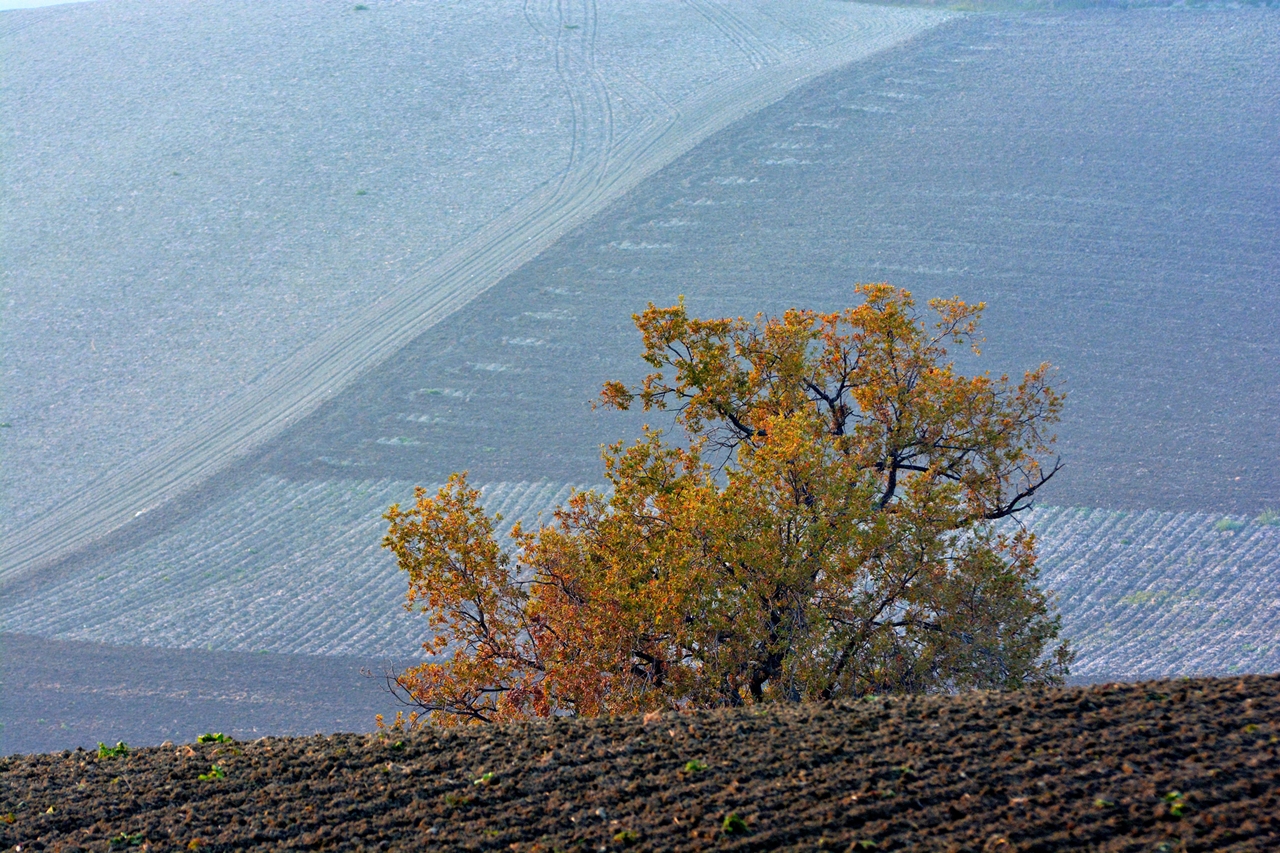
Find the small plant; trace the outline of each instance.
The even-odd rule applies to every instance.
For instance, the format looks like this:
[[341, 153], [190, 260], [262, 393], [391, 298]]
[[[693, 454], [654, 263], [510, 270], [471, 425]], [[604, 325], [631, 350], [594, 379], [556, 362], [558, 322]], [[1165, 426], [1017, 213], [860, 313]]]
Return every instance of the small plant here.
[[98, 747], [98, 758], [109, 758], [124, 757], [129, 754], [129, 747], [124, 741], [118, 741], [115, 746], [109, 747], [104, 742], [99, 742]]
[[684, 772], [691, 774], [695, 774], [704, 771], [709, 768], [707, 764], [697, 759], [691, 759], [684, 766]]
[[474, 801], [474, 797], [464, 794], [450, 792], [443, 795], [443, 800], [447, 806], [455, 808], [469, 805]]
[[1242, 529], [1246, 526], [1246, 522], [1228, 517], [1224, 517], [1214, 524], [1214, 529], [1218, 532], [1231, 532], [1233, 533]]
[[201, 849], [204, 845], [203, 839], [198, 838], [193, 838], [186, 846], [188, 850], [195, 851]]
[[12, 824], [16, 822], [16, 816], [11, 812], [0, 816], [0, 822], [7, 824]]
[[[1254, 520], [1255, 523], [1267, 526], [1280, 527], [1280, 511], [1269, 508], [1263, 510]], [[6, 424], [0, 426], [8, 426]]]
[[876, 849], [878, 845], [873, 840], [859, 840], [853, 845], [855, 849], [864, 850], [871, 850]]
[[1100, 809], [1105, 809], [1114, 807], [1115, 803], [1112, 801], [1107, 800], [1103, 798], [1096, 798], [1093, 802], [1094, 807]]
[[886, 788], [876, 791], [877, 795], [882, 799], [890, 799], [897, 796], [896, 792], [891, 788]]
[[1177, 790], [1166, 793], [1163, 799], [1168, 804], [1168, 811], [1171, 816], [1175, 818], [1181, 818], [1186, 808], [1186, 804], [1181, 793]]
[[[380, 738], [387, 739], [393, 734], [401, 734], [413, 730], [417, 725], [420, 716], [418, 712], [412, 712], [406, 716], [402, 711], [397, 711], [394, 721], [390, 723], [386, 723], [382, 714], [375, 715], [375, 720], [377, 732]], [[344, 462], [337, 462], [334, 464], [348, 464]], [[413, 395], [410, 395], [411, 400]]]
[[628, 846], [637, 842], [641, 839], [638, 832], [629, 829], [620, 831], [613, 836], [614, 841]]
[[369, 11], [369, 6], [362, 4], [358, 4], [354, 6], [354, 11]]
[[365, 189], [358, 189], [355, 193], [356, 196], [364, 196], [368, 194], [368, 191]]
[[391, 744], [390, 747], [393, 750], [400, 751], [404, 750], [406, 745], [402, 739]]
[[212, 781], [225, 778], [226, 774], [223, 768], [220, 765], [212, 764], [208, 773], [201, 774], [197, 777], [199, 781]]
[[220, 732], [216, 733], [207, 733], [200, 735], [197, 739], [197, 743], [203, 744], [210, 743], [233, 743], [234, 739]]
[[731, 812], [723, 818], [722, 829], [725, 834], [732, 835], [748, 832], [748, 827], [744, 819], [735, 812]]
[[144, 838], [142, 833], [129, 834], [122, 831], [110, 839], [110, 848], [117, 849], [135, 846], [142, 846]]
[[486, 772], [478, 778], [473, 781], [473, 785], [478, 786], [494, 786], [500, 783], [496, 774], [492, 772]]

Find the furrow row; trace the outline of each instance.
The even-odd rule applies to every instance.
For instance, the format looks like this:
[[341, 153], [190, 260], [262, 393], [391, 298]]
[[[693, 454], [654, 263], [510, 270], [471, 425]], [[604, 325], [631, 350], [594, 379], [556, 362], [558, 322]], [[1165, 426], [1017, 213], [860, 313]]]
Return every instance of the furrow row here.
[[[389, 479], [362, 481], [297, 481], [267, 477], [205, 513], [201, 524], [182, 527], [30, 597], [0, 605], [0, 620], [10, 630], [59, 638], [173, 647], [398, 657], [413, 654], [423, 639], [421, 619], [402, 610], [404, 581], [379, 543], [386, 527], [381, 515], [392, 502], [410, 504], [413, 484]], [[1040, 540], [1042, 585], [1055, 592], [1064, 620], [1064, 633], [1079, 652], [1074, 677], [1091, 680], [1276, 670], [1280, 659], [1280, 527], [1196, 513], [1130, 513], [1044, 507], [1023, 518]], [[481, 488], [485, 511], [504, 517], [496, 531], [502, 537], [517, 520], [529, 527], [550, 520], [549, 510], [566, 502], [574, 486], [561, 483], [497, 483]]]

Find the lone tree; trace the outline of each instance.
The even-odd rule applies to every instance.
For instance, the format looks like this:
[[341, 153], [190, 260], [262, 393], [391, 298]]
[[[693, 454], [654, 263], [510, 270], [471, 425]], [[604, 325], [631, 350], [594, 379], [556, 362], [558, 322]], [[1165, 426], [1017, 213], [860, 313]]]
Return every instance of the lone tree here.
[[689, 316], [683, 303], [635, 316], [652, 372], [637, 389], [607, 382], [600, 399], [605, 406], [672, 412], [685, 441], [674, 443], [649, 426], [634, 444], [617, 443], [602, 453], [611, 493], [577, 492], [536, 532], [514, 527], [511, 548], [504, 551], [465, 474], [454, 474], [433, 498], [419, 487], [413, 508], [390, 507], [385, 543], [408, 574], [407, 608], [425, 613], [437, 638], [424, 645], [430, 659], [393, 679], [423, 718], [444, 724], [849, 697], [875, 693], [997, 688], [1060, 682], [1072, 657], [1066, 642], [1056, 642], [1061, 621], [1038, 586], [1034, 535], [1017, 525], [996, 523], [1020, 512], [1060, 466], [1045, 466], [1062, 400], [1049, 381], [1049, 364], [1026, 373], [1021, 382], [955, 373], [946, 345], [977, 346], [980, 305], [936, 299], [926, 324], [909, 293], [883, 284], [857, 288], [864, 304], [837, 314], [792, 310], [780, 317], [701, 320]]

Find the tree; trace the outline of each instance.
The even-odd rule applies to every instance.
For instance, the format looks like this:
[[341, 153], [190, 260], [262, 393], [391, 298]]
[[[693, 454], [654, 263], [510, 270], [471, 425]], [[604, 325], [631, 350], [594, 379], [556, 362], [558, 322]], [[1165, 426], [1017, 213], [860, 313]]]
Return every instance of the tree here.
[[653, 372], [636, 388], [609, 381], [600, 396], [604, 406], [671, 412], [683, 442], [646, 426], [640, 439], [602, 452], [610, 493], [578, 492], [538, 531], [514, 527], [511, 548], [504, 551], [465, 474], [454, 474], [433, 498], [419, 487], [413, 508], [390, 507], [385, 544], [408, 574], [407, 607], [424, 613], [437, 637], [424, 646], [430, 658], [394, 680], [427, 719], [446, 724], [569, 714], [583, 715], [977, 688], [1006, 688], [1060, 682], [1072, 657], [1049, 599], [1037, 586], [1035, 536], [1015, 523], [998, 523], [1023, 511], [1061, 464], [1045, 467], [1062, 403], [1045, 363], [1020, 380], [956, 374], [947, 345], [977, 346], [981, 306], [936, 299], [927, 325], [908, 292], [881, 284], [857, 288], [863, 304], [836, 314], [791, 309], [778, 318], [700, 320], [689, 316], [683, 303], [634, 316]]

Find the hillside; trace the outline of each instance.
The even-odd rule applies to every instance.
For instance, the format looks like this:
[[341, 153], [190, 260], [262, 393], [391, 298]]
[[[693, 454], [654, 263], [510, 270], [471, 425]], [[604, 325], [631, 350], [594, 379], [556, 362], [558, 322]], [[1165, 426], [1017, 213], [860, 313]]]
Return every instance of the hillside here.
[[[415, 656], [423, 626], [401, 611], [402, 580], [378, 544], [386, 505], [463, 468], [510, 519], [548, 509], [572, 485], [600, 482], [599, 444], [637, 433], [637, 421], [590, 408], [601, 381], [641, 371], [631, 313], [682, 294], [701, 316], [847, 306], [851, 282], [889, 280], [917, 294], [986, 301], [987, 349], [962, 369], [1017, 373], [1046, 359], [1058, 366], [1069, 399], [1059, 445], [1066, 466], [1025, 521], [1042, 538], [1044, 581], [1061, 599], [1065, 632], [1081, 649], [1074, 676], [1089, 681], [1280, 671], [1280, 527], [1254, 521], [1280, 506], [1280, 344], [1279, 234], [1280, 14], [1264, 9], [1083, 10], [974, 15], [828, 0], [476, 0], [464, 3], [370, 2], [104, 0], [0, 13], [0, 255], [0, 459], [0, 754], [124, 740], [152, 745], [205, 725], [250, 736], [356, 728], [382, 700], [358, 667]], [[332, 706], [308, 701], [313, 692], [348, 697]]]
[[607, 850], [611, 849], [1058, 850], [1275, 850], [1280, 835], [1280, 675], [917, 698], [874, 698], [856, 703], [594, 720], [565, 720], [499, 728], [424, 731], [401, 736], [348, 735], [159, 747], [108, 758], [82, 751], [0, 759], [0, 844], [29, 850], [129, 848], [213, 850], [276, 849]]

